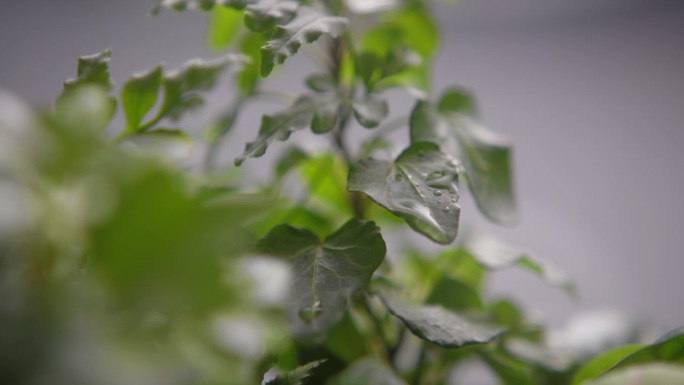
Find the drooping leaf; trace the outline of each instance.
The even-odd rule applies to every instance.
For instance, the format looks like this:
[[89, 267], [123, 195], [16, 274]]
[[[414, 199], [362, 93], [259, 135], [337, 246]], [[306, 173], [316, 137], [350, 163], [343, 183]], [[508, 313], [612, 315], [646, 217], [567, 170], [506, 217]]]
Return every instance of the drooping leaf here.
[[402, 378], [386, 365], [372, 358], [366, 358], [356, 362], [350, 366], [331, 381], [330, 385], [406, 385]]
[[385, 244], [375, 223], [356, 220], [352, 220], [322, 241], [310, 231], [297, 229], [287, 225], [277, 226], [263, 239], [259, 242], [258, 249], [263, 253], [284, 258], [292, 262], [295, 279], [292, 285], [292, 303], [289, 309], [293, 332], [298, 337], [316, 337], [325, 332], [342, 318], [347, 309], [350, 296], [356, 291], [367, 285], [373, 273], [385, 258]]
[[614, 367], [615, 365], [626, 357], [635, 352], [644, 348], [646, 346], [638, 344], [640, 345], [629, 345], [621, 346], [599, 355], [588, 362], [581, 367], [576, 374], [572, 382], [572, 385], [580, 385], [586, 381], [597, 377]]
[[400, 302], [396, 299], [382, 296], [383, 301], [391, 313], [403, 321], [412, 333], [420, 338], [434, 343], [445, 348], [457, 348], [470, 345], [487, 343], [503, 333], [503, 329], [488, 325], [482, 322], [471, 320], [448, 310], [440, 306], [430, 306], [426, 305], [418, 306]]
[[210, 49], [216, 52], [220, 52], [225, 50], [230, 47], [240, 32], [244, 15], [244, 11], [223, 6], [216, 6], [212, 8], [207, 35], [207, 44]]
[[235, 165], [239, 166], [249, 157], [259, 157], [263, 155], [270, 144], [277, 140], [284, 141], [288, 139], [292, 132], [309, 126], [315, 134], [329, 131], [333, 128], [337, 118], [338, 98], [333, 94], [314, 95], [304, 94], [297, 99], [291, 108], [284, 111], [270, 115], [263, 115], [258, 137], [253, 141], [246, 144], [244, 152], [235, 161]]
[[363, 192], [377, 203], [403, 219], [415, 230], [437, 243], [448, 244], [455, 239], [458, 229], [460, 207], [457, 203], [458, 197], [457, 181], [458, 181], [457, 165], [453, 159], [440, 151], [435, 143], [415, 143], [396, 158], [394, 162], [383, 161], [370, 158], [359, 161], [351, 167], [348, 180], [348, 191]]
[[472, 103], [465, 100], [464, 94], [458, 90], [448, 90], [442, 97], [438, 108], [425, 101], [419, 101], [413, 110], [410, 122], [411, 126], [411, 140], [415, 142], [428, 141], [439, 144], [441, 149], [463, 162], [469, 186], [481, 211], [492, 220], [503, 223], [512, 223], [517, 216], [511, 168], [511, 146], [509, 141], [501, 135], [489, 130], [468, 114], [472, 113]]
[[179, 119], [183, 113], [204, 103], [198, 93], [200, 91], [207, 91], [214, 87], [223, 71], [231, 65], [240, 65], [245, 62], [245, 57], [235, 56], [227, 56], [220, 59], [208, 61], [202, 60], [192, 60], [179, 70], [165, 76], [163, 80], [164, 96], [164, 100], [156, 119], [160, 117], [169, 117], [172, 119]]
[[126, 132], [137, 132], [145, 116], [156, 103], [162, 80], [162, 70], [160, 65], [147, 72], [133, 76], [130, 80], [125, 83], [121, 92], [121, 102], [127, 123]]
[[382, 120], [388, 115], [388, 109], [387, 102], [383, 99], [381, 99], [376, 96], [371, 94], [361, 99], [355, 99], [352, 104], [353, 113], [357, 121], [363, 126], [369, 128], [373, 128], [379, 125]]
[[111, 58], [112, 53], [110, 48], [103, 51], [92, 55], [82, 56], [78, 59], [77, 77], [64, 81], [64, 90], [68, 91], [78, 86], [85, 84], [95, 84], [100, 86], [109, 91], [114, 85], [110, 77], [108, 64]]
[[265, 77], [269, 75], [276, 64], [282, 64], [287, 58], [296, 54], [299, 48], [302, 44], [313, 43], [322, 35], [327, 35], [334, 38], [340, 36], [346, 27], [348, 22], [346, 18], [337, 16], [330, 16], [319, 12], [307, 7], [302, 7], [295, 18], [287, 24], [276, 26], [272, 37], [265, 46], [261, 48], [261, 76]]
[[266, 33], [272, 31], [276, 26], [288, 23], [296, 14], [299, 8], [299, 2], [292, 0], [261, 0], [246, 7], [245, 17], [244, 21], [246, 26], [251, 30], [258, 33]]
[[302, 366], [296, 368], [291, 371], [277, 375], [274, 379], [267, 382], [266, 385], [302, 385], [307, 384], [307, 379], [312, 375], [314, 370], [319, 366], [325, 362], [325, 360], [321, 360], [308, 363]]
[[684, 363], [684, 328], [680, 328], [669, 333], [658, 340], [653, 344], [631, 354], [616, 364], [614, 368], [621, 368], [638, 364], [654, 362], [661, 362]]
[[465, 248], [481, 265], [490, 270], [497, 270], [513, 266], [518, 265], [538, 275], [546, 282], [551, 285], [562, 288], [572, 295], [575, 290], [573, 283], [566, 277], [554, 269], [545, 265], [544, 263], [536, 259], [528, 253], [513, 248], [497, 240], [497, 239], [479, 234], [473, 234], [465, 241]]
[[680, 365], [676, 365], [660, 363], [651, 363], [640, 365], [627, 367], [614, 372], [610, 372], [594, 380], [583, 383], [587, 385], [679, 385], [684, 383], [684, 368]]

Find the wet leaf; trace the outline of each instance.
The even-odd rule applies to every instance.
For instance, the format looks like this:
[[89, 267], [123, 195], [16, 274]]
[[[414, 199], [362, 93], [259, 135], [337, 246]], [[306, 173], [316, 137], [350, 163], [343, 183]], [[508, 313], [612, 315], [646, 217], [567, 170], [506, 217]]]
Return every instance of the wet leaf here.
[[351, 167], [348, 180], [348, 190], [362, 192], [397, 216], [405, 220], [413, 229], [438, 243], [449, 244], [457, 237], [460, 207], [457, 202], [459, 196], [457, 185], [458, 178], [457, 165], [453, 159], [440, 151], [436, 144], [425, 142], [414, 144], [397, 157], [394, 163], [370, 158], [359, 161]]
[[294, 335], [301, 337], [317, 337], [324, 333], [344, 316], [347, 309], [350, 297], [353, 293], [367, 285], [373, 273], [383, 261], [385, 254], [385, 244], [376, 225], [372, 222], [352, 220], [322, 241], [311, 231], [294, 228], [288, 225], [280, 225], [271, 230], [267, 236], [259, 242], [258, 248], [261, 252], [289, 260], [293, 265], [293, 273], [296, 278], [292, 285], [292, 304], [288, 307]]

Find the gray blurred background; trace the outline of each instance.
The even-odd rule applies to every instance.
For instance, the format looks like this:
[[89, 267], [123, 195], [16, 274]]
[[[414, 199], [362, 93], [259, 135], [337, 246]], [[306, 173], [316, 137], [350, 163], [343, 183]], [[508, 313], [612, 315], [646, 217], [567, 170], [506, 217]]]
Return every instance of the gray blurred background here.
[[[644, 314], [657, 330], [671, 329], [684, 324], [684, 304], [679, 295], [684, 292], [684, 205], [681, 201], [684, 176], [684, 1], [634, 0], [465, 0], [453, 7], [434, 0], [443, 33], [442, 52], [437, 60], [434, 83], [440, 88], [453, 83], [475, 90], [484, 121], [493, 129], [509, 136], [515, 144], [515, 173], [522, 217], [516, 228], [502, 228], [486, 222], [464, 193], [461, 223], [494, 234], [510, 243], [530, 250], [573, 278], [580, 290], [580, 300], [575, 302], [522, 271], [498, 272], [491, 287], [492, 294], [513, 296], [554, 325], [561, 325], [571, 315], [585, 309], [611, 308], [630, 309]], [[62, 80], [75, 74], [76, 57], [109, 47], [113, 48], [112, 75], [119, 85], [131, 74], [162, 62], [172, 69], [192, 57], [212, 57], [205, 47], [206, 15], [165, 13], [153, 18], [146, 15], [156, 0], [0, 0], [0, 86], [35, 104], [46, 105], [60, 92]], [[271, 84], [274, 89], [299, 90], [299, 80], [314, 65], [303, 56], [289, 61]], [[228, 166], [245, 141], [256, 135], [259, 107], [242, 119], [236, 134], [226, 145], [222, 161]], [[188, 123], [199, 128], [228, 104], [230, 93], [220, 90], [209, 104], [208, 110]], [[411, 106], [408, 98], [396, 97], [395, 111], [404, 112]], [[265, 174], [265, 163], [247, 161], [248, 170]]]

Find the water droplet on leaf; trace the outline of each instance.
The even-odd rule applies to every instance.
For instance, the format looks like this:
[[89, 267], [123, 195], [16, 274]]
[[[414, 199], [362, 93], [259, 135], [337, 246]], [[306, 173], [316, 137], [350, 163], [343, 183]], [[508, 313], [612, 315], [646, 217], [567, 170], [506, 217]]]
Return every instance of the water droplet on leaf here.
[[312, 306], [305, 307], [298, 312], [299, 316], [305, 323], [310, 324], [322, 313], [323, 309], [320, 301], [316, 301]]

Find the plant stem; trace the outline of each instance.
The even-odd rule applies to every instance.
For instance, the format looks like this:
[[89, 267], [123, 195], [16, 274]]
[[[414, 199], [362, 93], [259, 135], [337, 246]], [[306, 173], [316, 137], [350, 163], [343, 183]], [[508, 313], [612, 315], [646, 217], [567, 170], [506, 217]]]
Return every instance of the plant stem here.
[[413, 377], [412, 381], [412, 385], [420, 385], [422, 378], [424, 370], [425, 363], [426, 357], [426, 349], [425, 342], [421, 340], [421, 344], [419, 356], [415, 371]]

